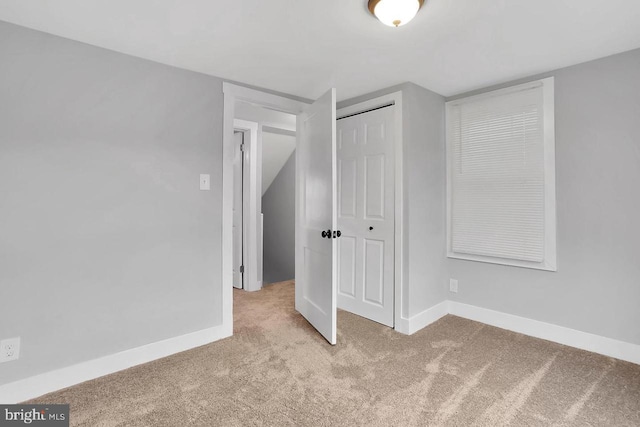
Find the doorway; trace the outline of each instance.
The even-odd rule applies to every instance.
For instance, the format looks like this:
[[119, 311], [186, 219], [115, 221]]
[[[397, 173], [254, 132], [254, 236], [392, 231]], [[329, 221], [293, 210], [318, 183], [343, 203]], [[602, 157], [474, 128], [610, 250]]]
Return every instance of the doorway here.
[[234, 288], [257, 292], [266, 283], [294, 280], [294, 226], [295, 192], [294, 188], [296, 127], [296, 116], [238, 100], [234, 112], [234, 147], [233, 278]]
[[[274, 110], [298, 115], [297, 133], [298, 142], [296, 160], [304, 160], [296, 166], [296, 309], [334, 345], [335, 339], [337, 285], [338, 243], [341, 233], [337, 226], [336, 123], [335, 90], [328, 92], [312, 105], [302, 102], [230, 84], [225, 83], [223, 166], [223, 248], [230, 248], [232, 243], [233, 195], [233, 174], [231, 168], [233, 156], [233, 135], [232, 127], [236, 102], [244, 102]], [[402, 258], [402, 224], [403, 220], [402, 181], [402, 124], [401, 93], [398, 92], [340, 110], [341, 116], [358, 113], [390, 104], [394, 105], [393, 131], [395, 138], [394, 159], [393, 208], [394, 212], [392, 246], [394, 250], [393, 263], [393, 299], [388, 306], [389, 298], [384, 299], [386, 307], [392, 307], [393, 327], [402, 327], [401, 307], [403, 283]], [[223, 323], [231, 329], [233, 303], [231, 286], [223, 286]], [[233, 274], [231, 251], [223, 250], [222, 277], [224, 283], [231, 282]], [[299, 240], [303, 234], [316, 242], [300, 251]], [[323, 171], [325, 159], [332, 159], [327, 164], [332, 173], [327, 174]], [[318, 275], [308, 274], [311, 270], [330, 274], [322, 274], [323, 280], [317, 280]], [[325, 197], [323, 203], [313, 199], [319, 195]]]

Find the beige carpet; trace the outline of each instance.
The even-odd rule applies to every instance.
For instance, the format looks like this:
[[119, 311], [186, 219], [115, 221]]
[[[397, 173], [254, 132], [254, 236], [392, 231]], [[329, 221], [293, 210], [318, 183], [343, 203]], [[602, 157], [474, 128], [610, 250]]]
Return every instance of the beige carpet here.
[[71, 425], [102, 426], [329, 426], [352, 425], [381, 426], [490, 426], [511, 425], [640, 426], [640, 366], [513, 333], [449, 315], [412, 336], [405, 336], [373, 322], [340, 311], [338, 317], [338, 346], [329, 346], [293, 309], [293, 282], [270, 285], [258, 293], [235, 292], [235, 335], [231, 338], [95, 380], [36, 399], [43, 403], [71, 403]]

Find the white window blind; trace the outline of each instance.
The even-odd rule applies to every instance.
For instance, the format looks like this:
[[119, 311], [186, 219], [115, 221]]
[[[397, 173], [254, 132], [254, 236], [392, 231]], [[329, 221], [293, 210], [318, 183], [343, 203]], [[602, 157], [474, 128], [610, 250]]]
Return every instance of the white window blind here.
[[553, 80], [547, 80], [447, 103], [448, 183], [449, 256], [474, 260], [555, 270], [555, 175], [553, 157]]

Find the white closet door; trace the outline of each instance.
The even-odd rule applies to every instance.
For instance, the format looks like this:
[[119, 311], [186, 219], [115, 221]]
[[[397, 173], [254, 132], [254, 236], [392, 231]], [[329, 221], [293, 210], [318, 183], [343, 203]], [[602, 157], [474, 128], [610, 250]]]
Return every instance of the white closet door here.
[[343, 233], [338, 242], [338, 307], [345, 310], [389, 326], [394, 327], [394, 155], [394, 107], [391, 106], [339, 120], [337, 125], [338, 191], [338, 228]]
[[298, 142], [296, 148], [296, 256], [295, 307], [331, 344], [336, 344], [336, 243], [339, 239], [332, 238], [337, 225], [336, 200], [336, 90], [332, 89], [314, 103], [303, 113], [298, 116], [297, 127]]

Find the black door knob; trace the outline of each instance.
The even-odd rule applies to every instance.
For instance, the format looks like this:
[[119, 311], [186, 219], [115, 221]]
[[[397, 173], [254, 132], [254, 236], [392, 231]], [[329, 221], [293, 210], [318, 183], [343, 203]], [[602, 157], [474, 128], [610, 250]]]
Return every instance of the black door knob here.
[[374, 229], [371, 225], [369, 228], [369, 231], [372, 231]]
[[337, 231], [337, 236], [338, 238], [341, 237], [341, 233], [342, 234], [340, 230]]
[[328, 232], [323, 230], [321, 234], [322, 236], [322, 238], [327, 238], [328, 236], [327, 237]]

